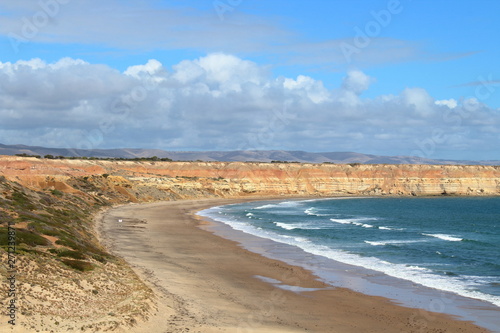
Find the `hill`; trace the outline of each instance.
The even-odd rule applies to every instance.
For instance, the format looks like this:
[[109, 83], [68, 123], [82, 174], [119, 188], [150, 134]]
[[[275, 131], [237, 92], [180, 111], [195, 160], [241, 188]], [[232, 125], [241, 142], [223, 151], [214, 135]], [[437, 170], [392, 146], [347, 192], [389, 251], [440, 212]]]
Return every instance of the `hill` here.
[[156, 157], [161, 158], [167, 158], [176, 161], [209, 161], [242, 162], [248, 161], [255, 162], [267, 162], [276, 161], [310, 163], [324, 163], [347, 164], [351, 163], [374, 164], [417, 164], [440, 165], [500, 165], [500, 161], [483, 161], [449, 160], [430, 159], [411, 156], [384, 156], [365, 154], [353, 152], [316, 152], [273, 150], [251, 150], [229, 151], [167, 151], [156, 149], [95, 149], [91, 150], [64, 148], [53, 148], [19, 145], [6, 145], [0, 144], [0, 155], [20, 155], [18, 154], [45, 156], [47, 155], [69, 157], [123, 158], [127, 159]]

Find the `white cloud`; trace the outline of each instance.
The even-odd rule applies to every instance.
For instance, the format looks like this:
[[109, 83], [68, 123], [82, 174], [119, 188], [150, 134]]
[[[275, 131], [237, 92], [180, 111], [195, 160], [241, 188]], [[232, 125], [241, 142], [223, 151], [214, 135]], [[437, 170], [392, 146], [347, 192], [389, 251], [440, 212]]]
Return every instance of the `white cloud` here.
[[362, 72], [358, 70], [353, 70], [348, 72], [347, 76], [344, 79], [342, 86], [345, 90], [351, 91], [358, 95], [369, 88], [370, 84], [374, 82], [374, 79], [370, 77]]
[[310, 77], [302, 75], [299, 75], [296, 80], [288, 78], [284, 78], [283, 87], [288, 90], [303, 95], [301, 96], [306, 97], [314, 103], [320, 103], [324, 102], [328, 100], [330, 94], [321, 81], [317, 81]]
[[458, 106], [458, 102], [454, 99], [449, 99], [447, 100], [439, 100], [435, 101], [435, 104], [441, 106], [446, 106], [450, 109], [454, 109]]
[[264, 70], [255, 63], [241, 59], [231, 55], [220, 53], [215, 53], [193, 61], [184, 61], [174, 67], [175, 72], [173, 77], [183, 84], [189, 84], [202, 81], [206, 84], [211, 87], [212, 92], [220, 93], [235, 92], [241, 92], [243, 88], [242, 85], [249, 85], [247, 84], [259, 85], [266, 74]]
[[141, 65], [131, 66], [124, 72], [124, 74], [132, 76], [136, 78], [140, 78], [142, 75], [151, 76], [152, 76], [163, 71], [164, 69], [161, 63], [154, 59], [150, 59], [145, 65]]
[[188, 150], [277, 149], [320, 151], [342, 151], [355, 150], [363, 152], [409, 155], [433, 137], [434, 129], [444, 133], [432, 152], [425, 152], [430, 157], [448, 149], [455, 149], [472, 154], [480, 148], [495, 151], [500, 125], [500, 114], [471, 97], [459, 103], [452, 99], [436, 101], [422, 88], [409, 88], [396, 95], [387, 95], [374, 98], [362, 98], [360, 94], [367, 89], [374, 79], [359, 71], [349, 72], [337, 89], [329, 90], [319, 80], [301, 75], [296, 78], [273, 77], [266, 67], [229, 54], [215, 53], [193, 60], [185, 60], [169, 69], [157, 60], [151, 60], [144, 64], [130, 67], [122, 73], [109, 67], [68, 58], [49, 64], [37, 59], [12, 63], [0, 63], [0, 142], [8, 144], [21, 143], [35, 145], [86, 148], [139, 147]]
[[423, 116], [429, 116], [435, 111], [434, 104], [435, 106], [434, 100], [428, 93], [425, 89], [419, 88], [406, 88], [402, 94], [402, 98], [405, 105], [413, 109], [418, 115]]

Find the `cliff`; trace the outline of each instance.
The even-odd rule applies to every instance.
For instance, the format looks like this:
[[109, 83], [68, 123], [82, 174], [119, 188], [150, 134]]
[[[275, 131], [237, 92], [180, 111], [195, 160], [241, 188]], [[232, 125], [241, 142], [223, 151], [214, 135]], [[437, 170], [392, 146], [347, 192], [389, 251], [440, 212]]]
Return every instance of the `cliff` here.
[[275, 163], [210, 162], [150, 162], [83, 160], [52, 160], [3, 156], [0, 160], [0, 175], [34, 189], [53, 189], [69, 193], [78, 193], [88, 195], [89, 186], [97, 185], [94, 190], [104, 189], [108, 192], [116, 194], [118, 202], [127, 201], [133, 202], [204, 197], [236, 197], [254, 195], [302, 196], [373, 195], [496, 195], [500, 194], [500, 166], [388, 165], [358, 165]]

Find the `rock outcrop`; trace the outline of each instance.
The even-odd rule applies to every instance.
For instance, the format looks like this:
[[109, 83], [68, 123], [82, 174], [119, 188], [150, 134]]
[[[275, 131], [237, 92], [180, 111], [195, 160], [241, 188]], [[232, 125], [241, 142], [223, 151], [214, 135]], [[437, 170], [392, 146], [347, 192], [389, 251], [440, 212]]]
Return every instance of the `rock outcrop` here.
[[54, 160], [1, 156], [0, 161], [0, 175], [34, 189], [54, 189], [70, 193], [80, 192], [83, 196], [86, 191], [82, 181], [94, 183], [134, 202], [204, 197], [237, 197], [255, 195], [290, 196], [385, 195], [500, 195], [500, 166], [424, 165], [371, 165], [353, 164], [349, 165], [325, 164], [217, 162], [178, 162], [75, 160]]

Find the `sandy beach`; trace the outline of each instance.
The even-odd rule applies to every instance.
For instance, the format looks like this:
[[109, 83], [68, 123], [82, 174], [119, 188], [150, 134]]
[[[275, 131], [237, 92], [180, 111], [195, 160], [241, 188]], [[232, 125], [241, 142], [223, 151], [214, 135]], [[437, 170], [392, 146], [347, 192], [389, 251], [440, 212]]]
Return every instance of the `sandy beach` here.
[[[104, 213], [97, 226], [101, 240], [112, 252], [124, 258], [155, 292], [158, 309], [147, 322], [138, 323], [131, 331], [138, 332], [350, 332], [489, 332], [468, 322], [458, 320], [445, 315], [399, 306], [384, 298], [364, 295], [344, 288], [336, 288], [322, 283], [310, 272], [300, 267], [295, 267], [245, 250], [236, 242], [219, 237], [198, 226], [209, 223], [196, 216], [196, 212], [208, 207], [244, 201], [225, 199], [209, 199], [162, 202], [150, 204], [134, 204], [112, 208]], [[289, 286], [289, 290], [276, 287], [256, 276], [277, 280]]]

